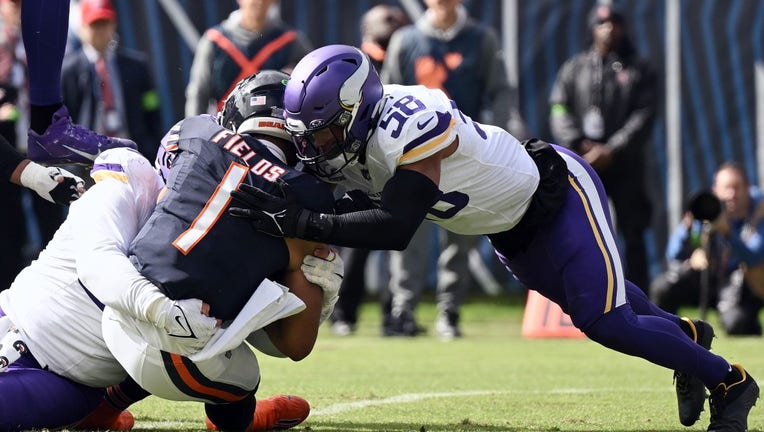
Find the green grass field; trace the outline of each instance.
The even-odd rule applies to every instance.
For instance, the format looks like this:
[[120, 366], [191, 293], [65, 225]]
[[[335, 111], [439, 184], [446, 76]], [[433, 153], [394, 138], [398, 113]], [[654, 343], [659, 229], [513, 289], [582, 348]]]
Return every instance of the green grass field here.
[[[433, 335], [434, 307], [431, 301], [423, 302], [418, 311], [418, 320], [430, 329], [426, 336], [406, 339], [380, 337], [378, 304], [365, 304], [357, 333], [348, 337], [336, 337], [324, 326], [314, 351], [306, 360], [296, 363], [263, 355], [259, 357], [263, 377], [258, 396], [264, 397], [280, 393], [297, 394], [307, 399], [313, 408], [310, 417], [294, 430], [324, 432], [356, 431], [461, 432], [528, 431], [705, 431], [709, 417], [707, 410], [693, 428], [685, 428], [679, 424], [671, 372], [641, 360], [610, 351], [588, 340], [524, 340], [520, 335], [522, 304], [516, 297], [471, 299], [462, 310], [464, 339], [443, 343]], [[167, 402], [153, 397], [133, 406], [137, 431], [204, 431], [202, 404]], [[731, 360], [742, 362], [754, 377], [764, 377], [764, 341], [760, 338], [729, 338], [722, 334], [714, 340], [713, 350]], [[749, 431], [764, 431], [764, 402], [750, 414]]]

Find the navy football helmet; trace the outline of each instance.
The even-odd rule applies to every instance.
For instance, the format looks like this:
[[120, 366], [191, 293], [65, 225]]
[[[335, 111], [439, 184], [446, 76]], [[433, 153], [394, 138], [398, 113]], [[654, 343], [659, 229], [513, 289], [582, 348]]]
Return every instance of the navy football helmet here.
[[292, 137], [286, 132], [283, 108], [285, 87], [290, 75], [274, 70], [263, 70], [241, 80], [232, 91], [226, 100], [222, 110], [218, 113], [218, 124], [239, 134], [263, 134], [290, 141]]

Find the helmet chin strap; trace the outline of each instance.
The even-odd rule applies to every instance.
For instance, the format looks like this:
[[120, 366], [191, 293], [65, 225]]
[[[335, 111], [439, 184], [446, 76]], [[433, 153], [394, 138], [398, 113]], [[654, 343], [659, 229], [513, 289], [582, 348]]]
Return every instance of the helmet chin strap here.
[[345, 177], [342, 173], [342, 170], [347, 167], [355, 165], [358, 161], [359, 154], [355, 153], [349, 158], [347, 157], [347, 153], [343, 152], [332, 159], [325, 160], [321, 162], [315, 163], [311, 169], [316, 175], [328, 182], [335, 183], [339, 182], [345, 179]]

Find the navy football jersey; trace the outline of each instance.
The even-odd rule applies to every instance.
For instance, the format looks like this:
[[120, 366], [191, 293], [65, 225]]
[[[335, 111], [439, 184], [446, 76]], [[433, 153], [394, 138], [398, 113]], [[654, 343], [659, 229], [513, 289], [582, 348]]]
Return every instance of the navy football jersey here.
[[239, 135], [221, 127], [208, 116], [186, 118], [168, 134], [169, 140], [177, 140], [177, 151], [167, 183], [168, 192], [160, 201], [149, 220], [135, 239], [131, 248], [131, 260], [141, 273], [160, 287], [167, 296], [173, 299], [198, 298], [211, 305], [210, 315], [223, 320], [233, 319], [263, 279], [280, 279], [289, 262], [288, 250], [284, 239], [270, 236], [256, 231], [248, 220], [231, 216], [227, 211], [231, 203], [230, 192], [244, 181], [276, 195], [279, 188], [273, 181], [280, 177], [289, 184], [299, 203], [315, 211], [332, 212], [333, 196], [329, 188], [314, 177], [288, 167], [269, 152], [267, 148], [255, 138]]

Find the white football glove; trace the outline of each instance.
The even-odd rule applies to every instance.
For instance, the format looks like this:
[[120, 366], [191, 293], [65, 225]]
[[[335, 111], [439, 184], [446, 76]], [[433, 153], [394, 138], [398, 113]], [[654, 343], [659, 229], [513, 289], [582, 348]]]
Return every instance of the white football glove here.
[[11, 364], [17, 360], [27, 351], [27, 347], [21, 338], [20, 333], [7, 316], [2, 316], [0, 319], [0, 372], [5, 372]]
[[184, 347], [190, 352], [201, 350], [215, 333], [217, 329], [217, 319], [202, 314], [202, 301], [198, 299], [186, 299], [174, 301], [164, 298], [159, 306], [151, 319], [154, 325], [165, 330], [168, 336]]
[[308, 281], [321, 287], [323, 294], [323, 298], [320, 323], [323, 323], [331, 314], [338, 299], [338, 294], [344, 275], [344, 262], [337, 252], [332, 249], [326, 259], [320, 258], [313, 255], [305, 255], [301, 268], [305, 276]]
[[51, 202], [62, 205], [68, 205], [75, 200], [78, 199], [85, 190], [83, 179], [65, 170], [58, 167], [46, 167], [30, 161], [24, 168], [20, 176], [20, 183], [24, 186], [34, 191], [43, 198]]

